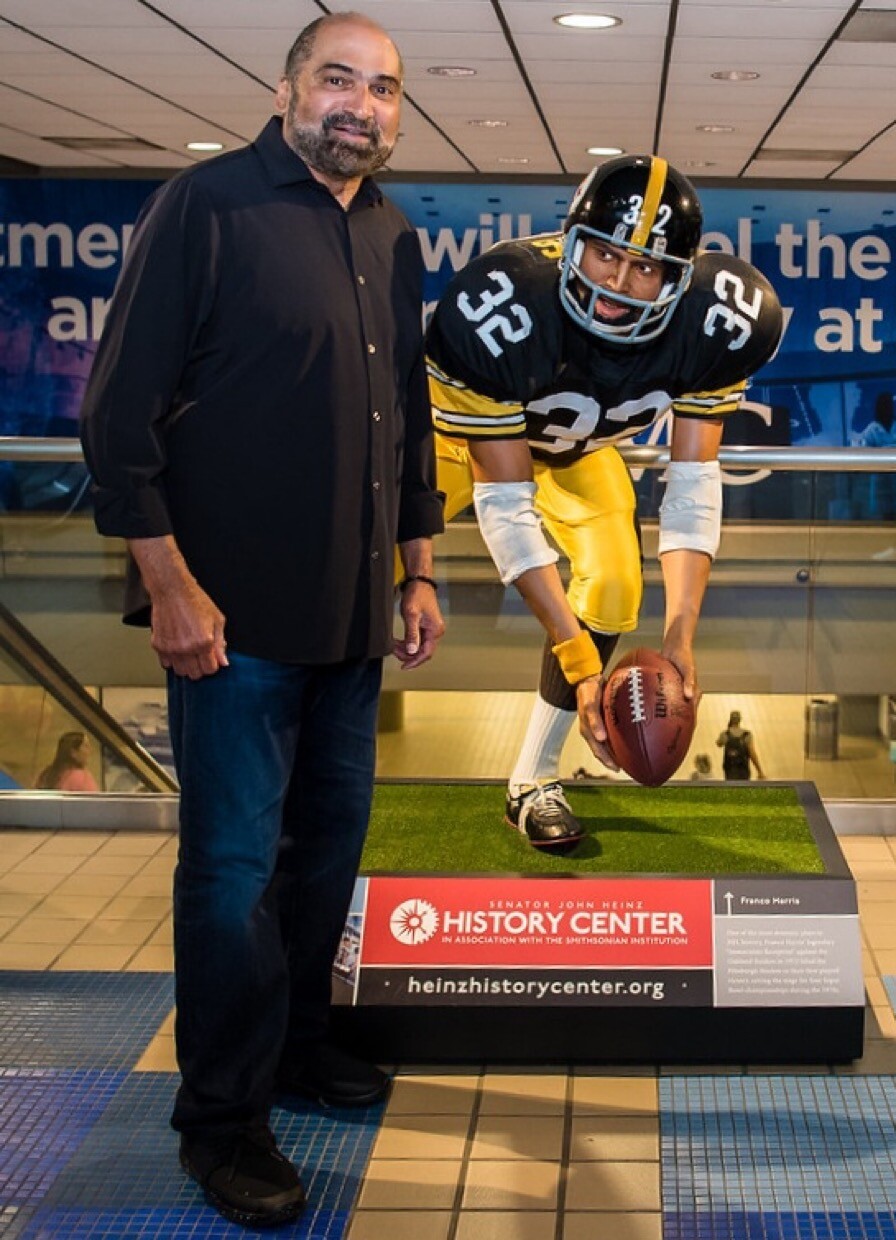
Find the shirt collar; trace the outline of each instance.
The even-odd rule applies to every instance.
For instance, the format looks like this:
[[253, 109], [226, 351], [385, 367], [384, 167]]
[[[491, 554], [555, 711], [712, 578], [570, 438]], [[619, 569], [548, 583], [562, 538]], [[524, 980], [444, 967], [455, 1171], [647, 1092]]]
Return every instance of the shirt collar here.
[[[252, 144], [273, 184], [278, 187], [315, 180], [303, 159], [282, 139], [282, 117], [275, 115], [268, 122]], [[382, 193], [374, 180], [365, 177], [353, 202], [379, 202], [382, 198]]]

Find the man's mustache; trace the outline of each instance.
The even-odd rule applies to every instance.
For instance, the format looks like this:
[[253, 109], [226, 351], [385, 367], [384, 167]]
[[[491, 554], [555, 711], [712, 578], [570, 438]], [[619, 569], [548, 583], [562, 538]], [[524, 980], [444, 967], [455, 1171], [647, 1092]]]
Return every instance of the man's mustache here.
[[324, 134], [329, 136], [333, 129], [344, 126], [349, 126], [369, 137], [375, 144], [379, 144], [382, 138], [382, 132], [376, 120], [372, 118], [362, 119], [347, 111], [328, 114], [322, 119], [321, 127]]

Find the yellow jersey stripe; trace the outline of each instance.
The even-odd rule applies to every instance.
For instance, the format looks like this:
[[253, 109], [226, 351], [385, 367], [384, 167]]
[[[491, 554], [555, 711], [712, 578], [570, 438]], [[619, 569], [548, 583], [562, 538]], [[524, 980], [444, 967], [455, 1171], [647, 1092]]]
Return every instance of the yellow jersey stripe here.
[[739, 407], [748, 383], [744, 380], [730, 387], [710, 392], [691, 393], [677, 398], [673, 401], [673, 412], [691, 415], [703, 415], [709, 417], [721, 416], [735, 412]]
[[478, 393], [454, 380], [450, 380], [430, 363], [429, 368], [429, 385], [434, 424], [437, 429], [449, 434], [479, 437], [491, 435], [497, 437], [525, 433], [526, 424], [523, 407], [519, 402], [497, 401]]
[[446, 436], [471, 440], [527, 438], [525, 421], [521, 420], [517, 423], [506, 425], [473, 423], [468, 420], [457, 420], [445, 415], [443, 411], [433, 409], [433, 423], [435, 430]]
[[653, 157], [645, 195], [637, 226], [631, 238], [633, 244], [647, 248], [650, 234], [655, 222], [663, 191], [666, 184], [668, 165], [666, 160], [659, 157]]

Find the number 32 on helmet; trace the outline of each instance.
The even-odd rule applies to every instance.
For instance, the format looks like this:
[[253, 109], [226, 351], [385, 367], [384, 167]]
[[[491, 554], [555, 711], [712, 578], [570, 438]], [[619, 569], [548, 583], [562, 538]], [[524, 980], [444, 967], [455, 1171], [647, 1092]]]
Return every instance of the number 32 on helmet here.
[[[560, 298], [565, 310], [577, 324], [599, 339], [621, 344], [640, 344], [655, 338], [665, 329], [674, 310], [689, 285], [702, 228], [702, 209], [692, 184], [663, 159], [653, 156], [623, 156], [596, 167], [576, 191], [564, 224], [563, 251], [560, 264]], [[663, 284], [657, 296], [646, 302], [595, 284], [582, 272], [581, 261], [589, 237], [626, 251], [631, 256], [648, 258], [663, 264]], [[629, 310], [624, 319], [601, 320], [597, 306], [599, 299], [619, 303]]]

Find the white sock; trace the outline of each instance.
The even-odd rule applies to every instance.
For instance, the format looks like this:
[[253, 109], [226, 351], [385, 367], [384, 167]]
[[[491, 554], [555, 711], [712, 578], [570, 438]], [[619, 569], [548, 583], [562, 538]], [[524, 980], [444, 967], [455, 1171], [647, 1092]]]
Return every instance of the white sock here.
[[551, 705], [538, 696], [533, 707], [524, 740], [509, 780], [509, 789], [512, 795], [518, 795], [523, 787], [554, 780], [558, 777], [560, 756], [564, 743], [577, 716], [576, 712], [566, 711]]

